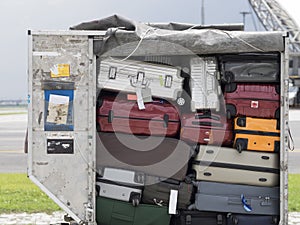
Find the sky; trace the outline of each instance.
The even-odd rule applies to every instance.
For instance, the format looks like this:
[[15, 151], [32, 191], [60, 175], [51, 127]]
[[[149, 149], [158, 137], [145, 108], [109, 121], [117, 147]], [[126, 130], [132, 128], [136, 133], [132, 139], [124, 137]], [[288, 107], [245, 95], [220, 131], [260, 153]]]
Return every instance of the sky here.
[[[0, 66], [1, 70], [0, 83], [0, 100], [7, 99], [27, 99], [28, 91], [27, 87], [28, 53], [28, 41], [27, 30], [68, 30], [70, 26], [84, 22], [103, 18], [114, 14], [118, 14], [131, 19], [142, 22], [181, 22], [186, 23], [201, 24], [201, 0], [130, 0], [128, 1], [120, 0], [28, 0], [24, 1], [20, 0], [0, 0], [0, 13], [1, 17], [0, 24], [2, 28], [0, 46]], [[244, 18], [240, 12], [247, 12], [252, 11], [247, 0], [204, 0], [205, 11], [204, 15], [206, 24], [242, 23]], [[246, 16], [245, 30], [255, 30], [255, 23], [258, 30], [264, 30], [255, 17], [253, 11], [252, 14]], [[289, 0], [292, 1], [300, 1], [298, 0]]]

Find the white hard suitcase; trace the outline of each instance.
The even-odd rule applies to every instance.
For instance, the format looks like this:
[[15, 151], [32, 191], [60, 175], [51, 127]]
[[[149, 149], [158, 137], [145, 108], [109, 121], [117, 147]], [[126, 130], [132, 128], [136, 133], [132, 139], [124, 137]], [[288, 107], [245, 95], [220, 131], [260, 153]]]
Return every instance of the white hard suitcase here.
[[100, 69], [97, 84], [98, 88], [102, 88], [119, 91], [130, 92], [137, 92], [139, 88], [143, 90], [147, 89], [146, 88], [151, 90], [151, 95], [156, 96], [161, 98], [165, 98], [174, 100], [178, 100], [177, 99], [182, 91], [183, 79], [180, 75], [181, 71], [180, 69], [172, 66], [150, 63], [140, 61], [132, 60], [127, 60], [123, 61], [116, 59], [105, 59], [100, 62]]
[[143, 173], [121, 169], [113, 168], [103, 168], [99, 175], [98, 174], [97, 179], [96, 186], [98, 191], [98, 195], [104, 197], [128, 202], [132, 202], [133, 205], [136, 206], [140, 203], [142, 195], [142, 189], [144, 185], [144, 181], [145, 177]]
[[229, 183], [242, 184], [260, 186], [277, 186], [279, 183], [279, 159], [278, 154], [262, 152], [246, 151], [239, 153], [234, 148], [230, 148], [214, 146], [207, 146], [201, 145], [198, 153], [193, 162], [193, 170], [195, 171], [197, 180], [210, 181]]
[[218, 81], [218, 74], [216, 58], [212, 57], [198, 57], [196, 58], [192, 58], [190, 62], [190, 78], [191, 100], [191, 111], [195, 111], [198, 109], [214, 109], [219, 110], [220, 105], [219, 94], [221, 92], [221, 88]]

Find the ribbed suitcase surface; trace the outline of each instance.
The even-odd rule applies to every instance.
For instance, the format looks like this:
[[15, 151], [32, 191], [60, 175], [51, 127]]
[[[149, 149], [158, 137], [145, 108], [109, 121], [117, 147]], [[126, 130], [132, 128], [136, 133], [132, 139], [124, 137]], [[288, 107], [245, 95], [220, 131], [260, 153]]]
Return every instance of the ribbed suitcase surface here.
[[224, 97], [226, 105], [227, 115], [228, 119], [235, 116], [244, 116], [266, 118], [279, 118], [280, 114], [279, 103], [280, 95], [278, 86], [273, 84], [234, 83], [230, 83], [225, 86], [225, 90]]
[[150, 88], [152, 95], [162, 98], [166, 98], [176, 100], [182, 90], [183, 79], [180, 75], [180, 70], [175, 67], [157, 64], [147, 63], [141, 61], [129, 60], [123, 61], [116, 59], [105, 59], [100, 62], [100, 70], [97, 84], [98, 88], [102, 88], [119, 91], [130, 92], [136, 92], [138, 88]]
[[202, 57], [192, 58], [190, 64], [191, 69], [190, 76], [191, 101], [191, 111], [195, 111], [198, 109], [219, 109], [220, 105], [219, 94], [221, 91], [221, 89], [217, 79], [217, 65], [216, 58], [212, 57], [200, 58]]
[[171, 137], [178, 135], [180, 124], [179, 114], [175, 106], [164, 100], [155, 100], [145, 104], [145, 110], [140, 110], [136, 101], [130, 101], [124, 98], [118, 97], [114, 98], [110, 96], [103, 96], [101, 99], [101, 104], [97, 111], [97, 122], [99, 131], [106, 132], [121, 132], [130, 134], [147, 135], [158, 135]]

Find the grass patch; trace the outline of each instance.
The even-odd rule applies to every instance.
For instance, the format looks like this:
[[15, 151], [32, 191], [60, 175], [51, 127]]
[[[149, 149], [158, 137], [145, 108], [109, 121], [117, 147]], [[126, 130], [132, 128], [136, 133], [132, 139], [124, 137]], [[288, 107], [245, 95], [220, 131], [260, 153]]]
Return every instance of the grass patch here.
[[300, 174], [289, 174], [289, 195], [288, 199], [289, 203], [289, 211], [300, 212], [300, 200], [299, 202], [300, 196]]
[[[34, 184], [29, 179], [26, 174], [0, 174], [0, 214], [5, 213], [19, 213], [24, 212], [31, 213], [44, 212], [50, 214], [55, 211], [61, 210], [59, 206], [55, 203], [44, 193]], [[289, 211], [300, 212], [300, 174], [289, 174]]]
[[27, 112], [9, 112], [1, 113], [0, 111], [0, 116], [13, 115], [23, 114], [27, 114]]
[[24, 212], [31, 213], [44, 212], [50, 214], [55, 211], [60, 210], [60, 207], [55, 203], [45, 194], [33, 183], [29, 179], [26, 174], [0, 174], [0, 213], [19, 213]]

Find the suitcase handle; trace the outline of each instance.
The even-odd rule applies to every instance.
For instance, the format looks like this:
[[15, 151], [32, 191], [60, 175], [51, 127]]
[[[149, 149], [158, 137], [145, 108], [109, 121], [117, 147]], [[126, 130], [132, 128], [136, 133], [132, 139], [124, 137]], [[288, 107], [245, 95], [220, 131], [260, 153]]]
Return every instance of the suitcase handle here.
[[108, 123], [112, 123], [114, 117], [114, 113], [113, 110], [109, 110], [108, 117]]
[[163, 118], [164, 124], [163, 126], [166, 128], [168, 127], [169, 117], [169, 115], [168, 114], [164, 114]]
[[220, 118], [218, 116], [210, 115], [202, 115], [196, 114], [195, 117], [195, 119], [207, 119], [205, 118], [210, 119], [212, 119], [218, 121], [220, 121]]
[[223, 127], [223, 124], [210, 122], [201, 122], [193, 121], [192, 124], [195, 125], [207, 126], [214, 127]]

